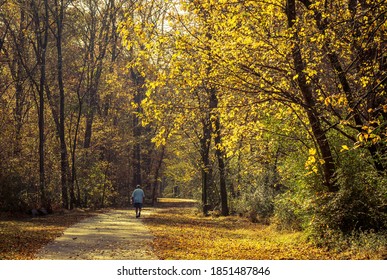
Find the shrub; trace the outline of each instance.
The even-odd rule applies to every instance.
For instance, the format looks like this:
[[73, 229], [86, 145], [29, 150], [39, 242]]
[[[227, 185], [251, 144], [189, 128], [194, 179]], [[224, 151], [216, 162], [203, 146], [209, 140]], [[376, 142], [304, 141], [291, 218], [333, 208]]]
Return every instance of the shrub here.
[[266, 186], [261, 186], [263, 187], [259, 187], [254, 191], [248, 192], [242, 195], [236, 199], [235, 204], [234, 210], [239, 214], [247, 217], [252, 222], [260, 222], [267, 223], [269, 219], [274, 213], [274, 206], [273, 199], [275, 194], [274, 189]]
[[340, 186], [338, 193], [328, 193], [318, 196], [315, 201], [316, 209], [315, 216], [316, 218], [312, 226], [316, 232], [321, 232], [327, 229], [339, 230], [345, 234], [349, 234], [355, 231], [367, 231], [371, 230], [378, 231], [387, 229], [387, 179], [376, 172], [369, 170], [365, 170], [356, 165], [356, 163], [352, 163], [344, 168], [339, 169], [337, 176], [337, 182]]
[[372, 251], [377, 252], [381, 257], [383, 249], [386, 253], [387, 239], [386, 235], [387, 227], [387, 178], [377, 172], [369, 165], [365, 165], [359, 153], [356, 151], [347, 155], [341, 159], [341, 164], [336, 176], [339, 187], [339, 191], [335, 193], [322, 193], [317, 195], [312, 204], [314, 205], [313, 218], [307, 230], [308, 235], [312, 241], [327, 248], [341, 252], [348, 251], [356, 252], [359, 258], [367, 258], [372, 255]]
[[354, 231], [350, 233], [344, 233], [340, 231], [331, 229], [325, 229], [322, 233], [313, 235], [311, 239], [315, 245], [323, 247], [336, 254], [343, 259], [385, 259], [387, 256], [387, 231], [382, 231], [376, 232], [372, 230], [366, 231]]
[[19, 211], [23, 212], [27, 210], [29, 206], [27, 200], [25, 196], [25, 192], [27, 188], [22, 179], [18, 174], [9, 174], [6, 176], [0, 177], [0, 210], [5, 211]]
[[301, 205], [295, 200], [293, 194], [290, 192], [288, 192], [276, 198], [274, 202], [275, 213], [273, 218], [273, 222], [278, 230], [290, 230], [294, 231], [297, 230], [301, 230], [303, 226], [303, 221], [302, 223], [303, 218], [302, 209]]

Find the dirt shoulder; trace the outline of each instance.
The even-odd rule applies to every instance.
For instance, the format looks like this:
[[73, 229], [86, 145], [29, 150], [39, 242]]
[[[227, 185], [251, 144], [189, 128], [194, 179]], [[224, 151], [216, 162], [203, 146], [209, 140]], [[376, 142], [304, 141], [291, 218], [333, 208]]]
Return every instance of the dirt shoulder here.
[[133, 210], [112, 210], [87, 218], [65, 230], [62, 236], [59, 237], [39, 250], [35, 257], [36, 259], [61, 260], [121, 260], [125, 259], [132, 260], [148, 260], [157, 259], [151, 248], [151, 244], [153, 237], [142, 221], [143, 217], [149, 216], [150, 209], [143, 209], [142, 218], [136, 220]]

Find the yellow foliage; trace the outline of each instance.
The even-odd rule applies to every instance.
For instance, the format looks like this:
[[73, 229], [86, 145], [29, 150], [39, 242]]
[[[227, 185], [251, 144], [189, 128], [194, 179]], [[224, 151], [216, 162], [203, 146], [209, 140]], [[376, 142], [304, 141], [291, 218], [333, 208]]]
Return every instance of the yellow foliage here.
[[349, 150], [348, 146], [346, 145], [342, 145], [342, 148], [340, 152], [347, 151]]

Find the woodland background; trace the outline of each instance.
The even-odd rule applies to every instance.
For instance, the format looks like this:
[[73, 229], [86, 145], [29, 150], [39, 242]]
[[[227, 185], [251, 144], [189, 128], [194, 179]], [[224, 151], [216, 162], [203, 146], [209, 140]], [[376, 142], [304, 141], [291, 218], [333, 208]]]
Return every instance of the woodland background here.
[[5, 211], [24, 211], [43, 207], [49, 210], [80, 208], [127, 207], [131, 192], [137, 184], [143, 185], [150, 203], [160, 195], [172, 195], [197, 199], [204, 214], [214, 211], [220, 215], [241, 214], [255, 222], [274, 223], [281, 229], [304, 230], [317, 239], [338, 234], [383, 233], [387, 226], [387, 169], [386, 22], [387, 3], [383, 0], [256, 0], [185, 0], [0, 0], [0, 210]]

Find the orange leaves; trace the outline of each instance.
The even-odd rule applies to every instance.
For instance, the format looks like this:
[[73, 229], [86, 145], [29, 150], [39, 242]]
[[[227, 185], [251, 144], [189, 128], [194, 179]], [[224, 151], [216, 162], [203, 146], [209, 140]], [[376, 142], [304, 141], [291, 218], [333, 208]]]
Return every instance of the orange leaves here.
[[36, 225], [34, 221], [0, 221], [1, 233], [3, 241], [0, 245], [0, 259], [12, 259], [16, 260], [21, 259], [31, 259], [33, 256], [33, 252], [39, 248], [43, 244], [56, 237], [58, 230], [63, 230], [64, 228], [51, 227], [45, 228], [41, 228], [41, 225]]
[[0, 243], [0, 260], [8, 259], [11, 260], [20, 260], [33, 259], [36, 251], [45, 244], [53, 240], [58, 236], [69, 226], [91, 214], [85, 213], [71, 213], [64, 215], [53, 215], [42, 218], [38, 218], [30, 219], [30, 218], [10, 220], [0, 218], [0, 235], [2, 239]]
[[[183, 207], [182, 202], [170, 208], [172, 201], [168, 201], [168, 206], [153, 213], [144, 221], [155, 237], [153, 244], [154, 253], [161, 259], [188, 260], [196, 260], [215, 259], [220, 260], [233, 259], [297, 259], [365, 259], [364, 255], [359, 254], [359, 250], [350, 249], [329, 251], [328, 249], [308, 242], [305, 233], [278, 231], [273, 227], [264, 225], [251, 223], [246, 219], [234, 216], [226, 217], [204, 217], [193, 208]], [[379, 259], [378, 252], [369, 253], [368, 258]]]

